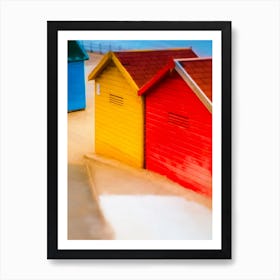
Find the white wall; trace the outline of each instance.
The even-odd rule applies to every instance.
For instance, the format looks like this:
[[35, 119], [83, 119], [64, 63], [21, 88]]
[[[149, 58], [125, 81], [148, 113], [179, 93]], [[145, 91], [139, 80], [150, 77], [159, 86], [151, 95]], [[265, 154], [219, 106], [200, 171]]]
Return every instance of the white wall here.
[[[279, 19], [280, 1], [143, 1], [133, 2], [99, 1], [5, 1], [1, 1], [1, 141], [1, 240], [0, 273], [1, 279], [280, 279], [279, 262], [279, 142]], [[231, 20], [233, 28], [233, 96], [233, 173], [233, 260], [226, 260], [140, 261], [50, 261], [46, 260], [46, 91], [46, 20]]]

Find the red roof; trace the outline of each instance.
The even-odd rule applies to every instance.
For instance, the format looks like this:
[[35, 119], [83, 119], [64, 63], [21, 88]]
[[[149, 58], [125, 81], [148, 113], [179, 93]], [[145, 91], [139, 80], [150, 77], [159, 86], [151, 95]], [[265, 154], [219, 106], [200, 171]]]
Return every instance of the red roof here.
[[173, 59], [186, 58], [193, 58], [198, 56], [189, 48], [184, 49], [174, 49], [156, 50], [134, 51], [126, 51], [114, 52], [114, 53], [130, 75], [140, 89], [144, 84], [145, 84], [151, 80], [157, 73]]
[[210, 58], [201, 58], [199, 59], [190, 60], [182, 61], [184, 60], [179, 61], [182, 66], [189, 75], [200, 88], [207, 96], [212, 102], [212, 59]]

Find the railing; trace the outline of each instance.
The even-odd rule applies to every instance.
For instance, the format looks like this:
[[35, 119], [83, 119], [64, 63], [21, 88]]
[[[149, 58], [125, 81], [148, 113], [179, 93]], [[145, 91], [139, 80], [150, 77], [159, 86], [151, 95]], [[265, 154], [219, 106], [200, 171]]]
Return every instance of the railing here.
[[107, 52], [110, 51], [118, 51], [122, 50], [122, 47], [119, 45], [113, 45], [109, 43], [102, 43], [90, 40], [85, 40], [87, 41], [80, 40], [82, 41], [79, 41], [86, 51], [91, 52], [97, 52], [102, 54]]

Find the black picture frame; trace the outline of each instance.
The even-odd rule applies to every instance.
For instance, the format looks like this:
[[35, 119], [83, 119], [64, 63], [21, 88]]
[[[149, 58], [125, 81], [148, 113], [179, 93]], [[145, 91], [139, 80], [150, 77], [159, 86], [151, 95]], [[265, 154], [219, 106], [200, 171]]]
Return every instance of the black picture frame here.
[[[50, 259], [231, 259], [231, 21], [186, 21], [182, 22], [168, 21], [161, 22], [139, 21], [47, 21], [47, 91], [48, 95], [47, 100], [47, 133], [48, 167], [47, 212], [47, 258]], [[221, 212], [221, 243], [222, 245], [220, 250], [205, 249], [189, 250], [114, 250], [80, 250], [73, 249], [65, 250], [58, 249], [58, 31], [79, 30], [81, 31], [92, 30], [168, 30], [172, 31], [179, 30], [216, 30], [221, 31], [222, 37], [222, 82], [222, 136], [221, 157], [222, 168], [221, 172], [222, 176], [221, 180], [222, 186], [221, 197], [222, 203]]]

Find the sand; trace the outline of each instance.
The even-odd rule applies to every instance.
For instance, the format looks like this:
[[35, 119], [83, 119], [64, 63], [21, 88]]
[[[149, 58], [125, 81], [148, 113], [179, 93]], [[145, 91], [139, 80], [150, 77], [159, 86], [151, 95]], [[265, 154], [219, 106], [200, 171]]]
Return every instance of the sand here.
[[[68, 239], [75, 240], [104, 239], [108, 240], [114, 238], [112, 230], [110, 226], [106, 221], [94, 196], [92, 195], [90, 182], [88, 176], [84, 160], [84, 154], [94, 151], [93, 143], [94, 138], [93, 113], [93, 90], [94, 82], [90, 82], [86, 81], [86, 89], [87, 105], [85, 110], [68, 113]], [[90, 54], [90, 60], [85, 62], [85, 67], [86, 77], [102, 57], [102, 55], [96, 54]]]

